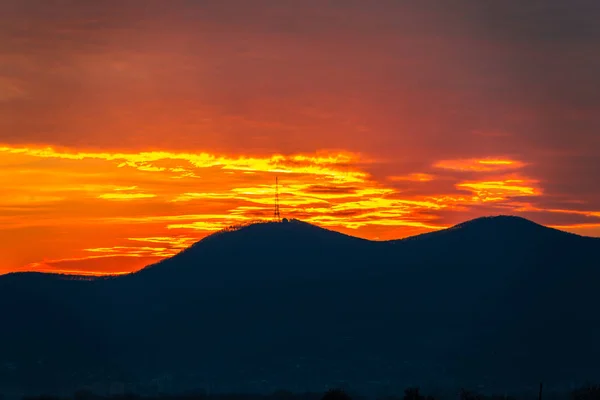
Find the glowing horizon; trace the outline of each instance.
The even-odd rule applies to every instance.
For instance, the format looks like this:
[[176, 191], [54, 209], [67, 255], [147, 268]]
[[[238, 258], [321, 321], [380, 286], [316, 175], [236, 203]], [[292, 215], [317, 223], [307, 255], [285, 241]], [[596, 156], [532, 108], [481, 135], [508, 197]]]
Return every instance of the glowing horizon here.
[[[488, 213], [520, 213], [524, 210], [565, 214], [569, 210], [543, 210], [523, 202], [525, 198], [537, 199], [544, 194], [539, 182], [522, 174], [523, 162], [506, 158], [489, 162], [489, 158], [435, 162], [428, 171], [412, 171], [404, 177], [396, 175], [378, 180], [367, 168], [379, 165], [375, 158], [364, 162], [359, 154], [327, 152], [271, 156], [223, 155], [206, 153], [78, 151], [66, 148], [58, 150], [50, 146], [0, 146], [3, 170], [0, 174], [0, 183], [11, 189], [0, 197], [0, 208], [13, 211], [1, 217], [4, 230], [42, 228], [51, 232], [64, 231], [51, 237], [41, 232], [37, 238], [51, 245], [52, 252], [46, 246], [36, 249], [15, 247], [14, 254], [28, 254], [24, 261], [3, 267], [2, 272], [37, 271], [101, 275], [124, 274], [175, 254], [207, 235], [235, 224], [270, 218], [273, 208], [275, 175], [280, 177], [280, 202], [282, 215], [365, 238], [376, 240], [395, 239], [448, 227], [471, 217], [485, 214], [471, 212], [473, 208], [492, 205]], [[443, 164], [448, 171], [475, 171], [475, 176], [455, 178], [452, 192], [440, 193], [435, 186], [437, 180], [445, 181], [450, 178], [435, 171]], [[429, 190], [411, 194], [392, 185], [433, 185]], [[597, 212], [573, 211], [574, 215], [597, 216]], [[576, 223], [572, 228], [579, 230], [586, 227]], [[5, 234], [2, 238], [6, 242], [12, 239]], [[63, 244], [55, 247], [54, 240]], [[453, 217], [442, 217], [449, 212]]]
[[[598, 99], [592, 88], [599, 83], [600, 54], [586, 7], [554, 7], [536, 3], [458, 1], [461, 13], [448, 13], [425, 2], [326, 2], [314, 0], [268, 4], [244, 0], [145, 2], [142, 8], [134, 2], [97, 2], [82, 0], [68, 4], [38, 1], [31, 7], [22, 2], [0, 2], [0, 274], [22, 270], [79, 271], [83, 274], [127, 273], [169, 256], [227, 225], [271, 217], [274, 176], [280, 176], [282, 215], [368, 239], [385, 240], [431, 231], [485, 215], [511, 214], [587, 236], [600, 236], [600, 147]], [[581, 29], [571, 32], [574, 18], [582, 20]]]

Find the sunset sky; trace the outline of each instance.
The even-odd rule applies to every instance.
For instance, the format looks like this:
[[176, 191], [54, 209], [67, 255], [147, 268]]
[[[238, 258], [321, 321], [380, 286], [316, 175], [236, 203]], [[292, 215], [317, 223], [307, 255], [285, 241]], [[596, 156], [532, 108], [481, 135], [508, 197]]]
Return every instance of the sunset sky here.
[[451, 0], [205, 0], [75, 0], [0, 0], [0, 273], [29, 270], [102, 274], [129, 272], [174, 254], [207, 235], [229, 225], [273, 217], [274, 177], [279, 176], [282, 214], [353, 235], [376, 240], [399, 238], [446, 227], [482, 215], [513, 214], [579, 234], [600, 237], [600, 2], [581, 0]]

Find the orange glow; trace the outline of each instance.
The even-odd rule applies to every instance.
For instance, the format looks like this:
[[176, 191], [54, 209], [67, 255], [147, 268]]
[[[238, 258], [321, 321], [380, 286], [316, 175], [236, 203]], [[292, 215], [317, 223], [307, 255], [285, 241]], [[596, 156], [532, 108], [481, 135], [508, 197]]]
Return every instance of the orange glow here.
[[548, 225], [551, 227], [556, 229], [568, 231], [577, 234], [587, 236], [593, 236], [597, 237], [600, 236], [600, 223], [587, 223], [585, 224], [572, 224], [552, 225]]
[[[0, 146], [0, 184], [4, 189], [0, 196], [0, 242], [6, 246], [4, 263], [0, 266], [0, 273], [29, 270], [96, 275], [126, 273], [175, 254], [207, 235], [232, 225], [271, 217], [274, 194], [274, 177], [279, 176], [282, 215], [366, 238], [385, 240], [445, 228], [466, 218], [449, 220], [445, 216], [454, 213], [468, 214], [474, 206], [497, 205], [503, 210], [563, 213], [570, 210], [545, 210], [524, 205], [523, 198], [537, 199], [544, 194], [539, 182], [520, 173], [497, 175], [503, 169], [519, 170], [526, 163], [496, 158], [469, 160], [441, 161], [433, 164], [432, 168], [474, 171], [480, 179], [460, 180], [454, 177], [416, 171], [377, 178], [368, 170], [377, 160], [368, 160], [359, 154], [343, 152], [260, 156], [161, 151], [137, 152], [82, 151], [44, 147]], [[447, 191], [449, 181], [455, 186], [456, 191]], [[600, 216], [600, 212], [588, 212], [587, 216]], [[440, 191], [438, 184], [447, 185]]]
[[[144, 2], [143, 16], [135, 2], [36, 2], [36, 7], [0, 6], [0, 250], [0, 273], [30, 269], [98, 273], [131, 271], [172, 254], [219, 228], [272, 217], [274, 176], [280, 177], [282, 214], [369, 239], [385, 240], [431, 231], [484, 215], [517, 214], [537, 222], [598, 236], [600, 201], [597, 182], [599, 157], [597, 100], [589, 90], [598, 86], [595, 39], [560, 28], [561, 10], [555, 7], [547, 13], [530, 13], [535, 21], [513, 20], [516, 34], [504, 35], [477, 20], [482, 12], [518, 18], [518, 9], [499, 1], [482, 9], [479, 1], [466, 2], [460, 14], [422, 5], [419, 1], [356, 2], [356, 7], [330, 1], [285, 1], [267, 9], [251, 1], [237, 0], [234, 7], [225, 1]], [[530, 28], [552, 29], [563, 49], [577, 49], [577, 62], [556, 62], [558, 50]], [[585, 8], [573, 7], [568, 18], [585, 16]], [[280, 22], [293, 19], [293, 27]]]
[[272, 217], [275, 175], [280, 179], [281, 214], [364, 238], [386, 240], [432, 231], [484, 215], [515, 214], [574, 232], [600, 236], [600, 197], [596, 178], [600, 166], [597, 103], [593, 90], [600, 81], [596, 68], [597, 41], [561, 30], [556, 18], [531, 13], [541, 31], [552, 30], [563, 49], [576, 49], [577, 62], [557, 62], [557, 49], [531, 30], [530, 21], [515, 21], [515, 35], [500, 34], [475, 18], [484, 11], [490, 15], [519, 16], [506, 2], [466, 2], [460, 14], [416, 1], [355, 2], [351, 8], [341, 1], [285, 1], [267, 9], [248, 0], [237, 0], [234, 7], [226, 1], [145, 1], [142, 16], [136, 2], [65, 2], [37, 1], [34, 8], [21, 6], [22, 1], [0, 3], [0, 273], [28, 270], [77, 271], [88, 274], [124, 273], [174, 254], [203, 237], [228, 226]]

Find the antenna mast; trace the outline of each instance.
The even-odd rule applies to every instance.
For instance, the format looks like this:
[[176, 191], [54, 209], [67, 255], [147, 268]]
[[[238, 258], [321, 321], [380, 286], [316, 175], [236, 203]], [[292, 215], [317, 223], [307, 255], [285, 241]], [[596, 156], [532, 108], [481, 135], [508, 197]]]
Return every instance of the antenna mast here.
[[276, 177], [275, 194], [274, 216], [274, 218], [276, 222], [281, 222], [280, 208], [279, 193], [278, 177]]

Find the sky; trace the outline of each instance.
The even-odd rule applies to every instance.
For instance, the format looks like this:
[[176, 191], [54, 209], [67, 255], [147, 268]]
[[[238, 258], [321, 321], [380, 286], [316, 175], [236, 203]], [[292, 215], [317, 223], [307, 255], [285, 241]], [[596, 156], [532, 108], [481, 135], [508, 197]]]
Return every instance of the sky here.
[[549, 226], [588, 236], [600, 236], [600, 3], [595, 0], [427, 0], [413, 1], [391, 0], [135, 0], [0, 0], [0, 273], [30, 270], [82, 274], [117, 274], [130, 272], [175, 254], [208, 234], [229, 226], [272, 218], [275, 176], [279, 178], [282, 215], [372, 240], [399, 238], [444, 228], [483, 215], [515, 214]]

